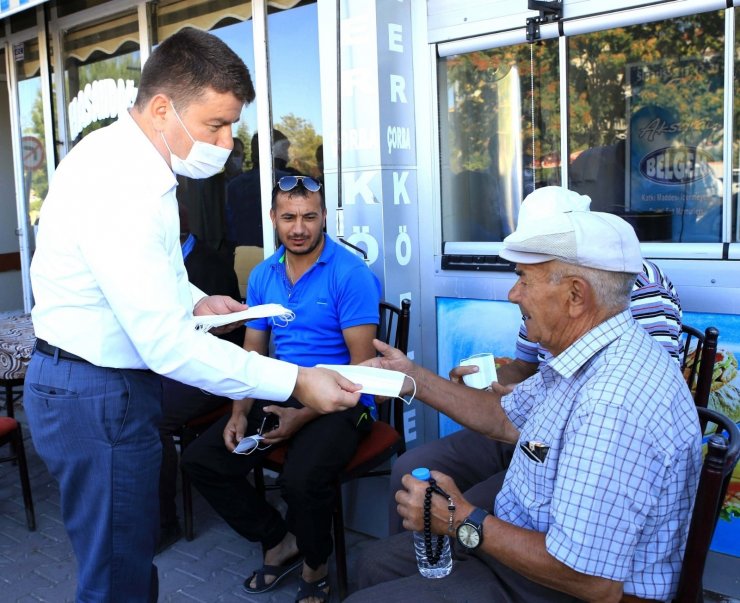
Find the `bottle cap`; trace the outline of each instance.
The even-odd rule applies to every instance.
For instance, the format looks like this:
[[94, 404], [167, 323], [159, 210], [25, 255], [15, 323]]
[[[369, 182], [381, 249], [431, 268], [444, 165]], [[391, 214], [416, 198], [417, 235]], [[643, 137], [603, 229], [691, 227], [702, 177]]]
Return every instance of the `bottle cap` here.
[[411, 474], [414, 478], [424, 481], [428, 481], [431, 478], [430, 469], [421, 467], [423, 468], [418, 468], [413, 470]]

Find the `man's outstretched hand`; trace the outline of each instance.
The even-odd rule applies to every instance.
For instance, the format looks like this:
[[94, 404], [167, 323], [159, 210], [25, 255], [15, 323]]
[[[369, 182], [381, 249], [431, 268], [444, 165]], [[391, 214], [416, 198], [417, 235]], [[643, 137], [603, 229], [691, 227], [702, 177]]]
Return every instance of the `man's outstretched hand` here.
[[297, 381], [292, 395], [306, 406], [313, 409], [322, 414], [350, 408], [356, 405], [359, 400], [361, 386], [350, 381], [334, 371], [328, 369], [299, 367]]

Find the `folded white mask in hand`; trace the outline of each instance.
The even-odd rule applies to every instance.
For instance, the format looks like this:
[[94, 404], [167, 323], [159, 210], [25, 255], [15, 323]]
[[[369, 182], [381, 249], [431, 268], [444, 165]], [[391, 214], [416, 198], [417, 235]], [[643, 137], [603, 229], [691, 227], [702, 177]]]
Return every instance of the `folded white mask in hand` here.
[[399, 397], [403, 386], [406, 375], [401, 372], [385, 369], [366, 366], [352, 365], [335, 365], [319, 364], [316, 368], [324, 368], [336, 371], [344, 377], [356, 384], [362, 385], [361, 393], [364, 393], [393, 398]]
[[264, 437], [260, 434], [255, 434], [250, 436], [244, 437], [238, 444], [233, 451], [233, 453], [247, 455], [254, 451], [254, 449], [259, 447], [259, 443]]
[[260, 318], [267, 318], [272, 317], [275, 326], [284, 326], [295, 318], [295, 313], [279, 304], [264, 304], [260, 305], [252, 306], [245, 310], [221, 315], [210, 315], [194, 316], [195, 330], [207, 331], [213, 328], [237, 322]]

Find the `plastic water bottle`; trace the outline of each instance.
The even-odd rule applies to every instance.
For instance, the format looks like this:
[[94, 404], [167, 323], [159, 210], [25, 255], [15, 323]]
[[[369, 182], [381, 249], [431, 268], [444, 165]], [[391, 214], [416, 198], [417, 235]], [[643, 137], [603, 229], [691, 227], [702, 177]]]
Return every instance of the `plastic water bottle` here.
[[[423, 532], [413, 532], [414, 545], [417, 561], [418, 568], [421, 575], [426, 578], [443, 578], [449, 575], [452, 569], [452, 560], [450, 542], [448, 536], [438, 536], [432, 533], [432, 551], [437, 552], [437, 539], [442, 537], [443, 541], [440, 557], [436, 564], [430, 564], [427, 556], [424, 536]], [[418, 468], [412, 471], [412, 476], [420, 480], [428, 482], [431, 476], [428, 468]]]

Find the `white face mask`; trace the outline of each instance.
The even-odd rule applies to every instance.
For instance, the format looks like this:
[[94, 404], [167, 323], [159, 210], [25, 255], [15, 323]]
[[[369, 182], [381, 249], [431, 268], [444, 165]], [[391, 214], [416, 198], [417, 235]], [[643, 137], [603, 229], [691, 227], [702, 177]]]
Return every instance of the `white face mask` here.
[[192, 137], [179, 116], [173, 104], [171, 103], [174, 113], [182, 127], [193, 142], [191, 149], [185, 159], [180, 158], [172, 152], [162, 132], [161, 136], [170, 154], [171, 166], [173, 173], [195, 179], [208, 178], [220, 172], [229, 156], [231, 150], [196, 140]]

